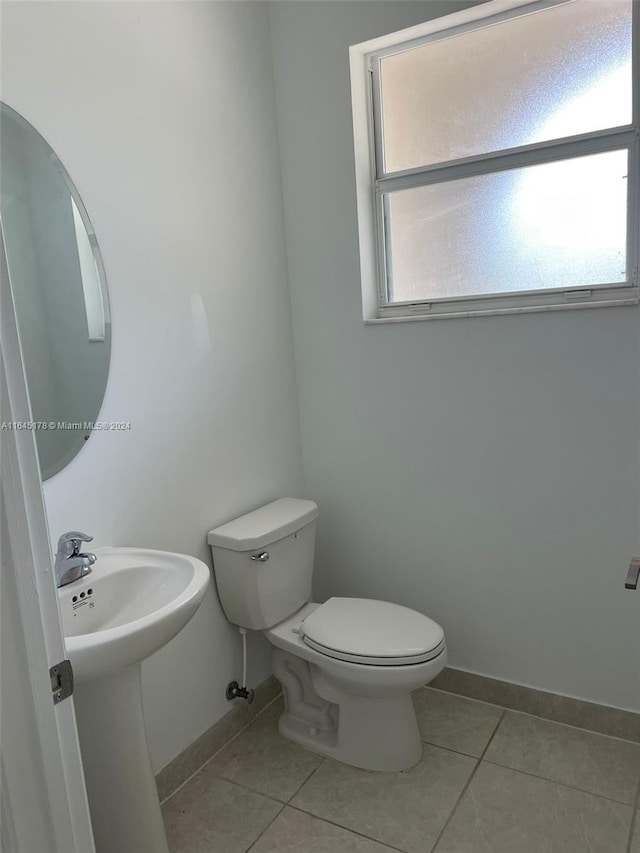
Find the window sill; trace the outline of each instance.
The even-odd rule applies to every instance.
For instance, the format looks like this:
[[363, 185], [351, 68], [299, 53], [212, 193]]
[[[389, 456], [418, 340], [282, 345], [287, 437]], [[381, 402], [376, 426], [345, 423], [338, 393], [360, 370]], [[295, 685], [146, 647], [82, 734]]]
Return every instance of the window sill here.
[[472, 308], [462, 306], [457, 310], [444, 310], [444, 305], [438, 312], [429, 312], [422, 310], [414, 309], [413, 313], [401, 313], [401, 308], [383, 309], [375, 316], [363, 316], [364, 325], [374, 325], [392, 323], [399, 323], [445, 319], [467, 318], [485, 316], [563, 311], [581, 309], [605, 308], [627, 306], [637, 306], [640, 302], [639, 288], [633, 287], [623, 298], [601, 299], [586, 301], [513, 306]]

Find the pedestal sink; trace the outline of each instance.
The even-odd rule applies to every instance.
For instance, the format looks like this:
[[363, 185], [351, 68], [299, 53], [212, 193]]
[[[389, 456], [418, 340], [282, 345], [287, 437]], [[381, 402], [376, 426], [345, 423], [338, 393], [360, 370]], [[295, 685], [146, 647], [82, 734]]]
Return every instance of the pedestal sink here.
[[73, 668], [75, 680], [74, 699], [97, 853], [169, 853], [147, 746], [141, 698], [141, 661], [170, 641], [192, 617], [201, 603], [210, 578], [209, 570], [203, 562], [185, 555], [137, 548], [106, 548], [95, 551], [97, 559], [90, 574], [57, 590], [67, 653]]

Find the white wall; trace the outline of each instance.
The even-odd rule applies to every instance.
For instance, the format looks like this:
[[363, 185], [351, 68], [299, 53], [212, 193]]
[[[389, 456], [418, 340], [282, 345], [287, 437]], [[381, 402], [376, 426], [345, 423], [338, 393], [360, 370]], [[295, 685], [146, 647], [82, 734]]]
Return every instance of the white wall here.
[[638, 546], [639, 337], [637, 308], [624, 308], [411, 323], [368, 327], [362, 325], [347, 46], [466, 6], [450, 2], [397, 2], [275, 2], [270, 4], [287, 243], [306, 491], [321, 505], [316, 566], [317, 595], [348, 594], [385, 598], [422, 609], [443, 624], [448, 638], [451, 666], [617, 707], [640, 710], [638, 599], [622, 587], [628, 562]]
[[[2, 98], [39, 130], [64, 162], [88, 209], [103, 253], [110, 294], [113, 325], [112, 364], [100, 420], [131, 421], [131, 432], [95, 434], [73, 463], [44, 486], [52, 540], [65, 530], [79, 529], [95, 535], [95, 545], [135, 545], [187, 552], [211, 563], [205, 537], [209, 528], [277, 496], [301, 492], [300, 452], [283, 239], [282, 210], [267, 9], [265, 3], [3, 3]], [[176, 639], [143, 666], [144, 699], [152, 761], [157, 770], [228, 710], [223, 688], [241, 673], [238, 634], [225, 621], [212, 586], [198, 614]], [[259, 636], [251, 644], [250, 683], [257, 684], [271, 672], [267, 646]]]

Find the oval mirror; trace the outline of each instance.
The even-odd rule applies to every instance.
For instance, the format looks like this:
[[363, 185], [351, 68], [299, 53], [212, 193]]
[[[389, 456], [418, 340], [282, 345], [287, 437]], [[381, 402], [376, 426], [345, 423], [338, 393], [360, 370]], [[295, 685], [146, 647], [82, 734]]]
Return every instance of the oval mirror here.
[[94, 232], [80, 196], [57, 156], [40, 134], [16, 111], [0, 102], [0, 218], [28, 385], [42, 477], [48, 479], [71, 461], [89, 438], [101, 406], [108, 376], [111, 342], [110, 314], [104, 270]]

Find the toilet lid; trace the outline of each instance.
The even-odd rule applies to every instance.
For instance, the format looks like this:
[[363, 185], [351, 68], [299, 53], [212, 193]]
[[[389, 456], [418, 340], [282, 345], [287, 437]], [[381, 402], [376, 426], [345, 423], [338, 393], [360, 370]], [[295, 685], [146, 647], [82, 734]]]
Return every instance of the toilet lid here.
[[441, 627], [427, 616], [400, 605], [376, 600], [349, 598], [331, 598], [301, 622], [300, 630], [306, 643], [322, 653], [342, 660], [379, 665], [398, 665], [418, 663], [432, 659], [442, 652], [444, 645], [444, 633]]

